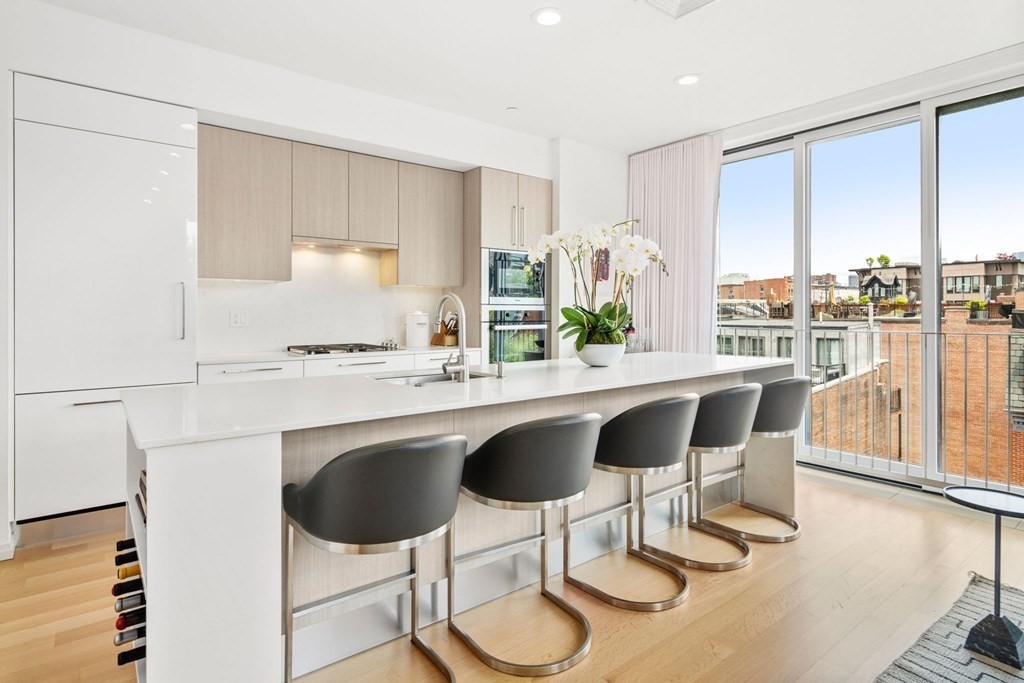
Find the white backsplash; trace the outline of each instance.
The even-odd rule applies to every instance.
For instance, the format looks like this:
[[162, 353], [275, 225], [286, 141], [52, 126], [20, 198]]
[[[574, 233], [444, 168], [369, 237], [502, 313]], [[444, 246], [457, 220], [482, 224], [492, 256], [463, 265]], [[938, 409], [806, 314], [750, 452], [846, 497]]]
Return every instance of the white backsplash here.
[[[198, 351], [200, 355], [255, 351], [282, 350], [290, 344], [361, 342], [380, 343], [389, 337], [405, 345], [405, 314], [418, 310], [433, 314], [443, 289], [427, 287], [380, 287], [378, 283], [379, 256], [377, 252], [294, 246], [292, 252], [293, 280], [279, 283], [200, 279], [198, 289]], [[230, 327], [230, 313], [234, 309], [248, 312], [248, 327]]]

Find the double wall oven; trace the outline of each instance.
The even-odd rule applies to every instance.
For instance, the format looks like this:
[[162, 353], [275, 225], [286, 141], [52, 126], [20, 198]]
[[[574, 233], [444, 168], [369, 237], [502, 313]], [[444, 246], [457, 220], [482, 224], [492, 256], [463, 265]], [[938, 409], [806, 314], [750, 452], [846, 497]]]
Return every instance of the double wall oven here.
[[544, 263], [530, 264], [525, 252], [482, 249], [482, 343], [488, 363], [544, 360], [547, 352], [545, 347], [549, 331], [547, 273]]

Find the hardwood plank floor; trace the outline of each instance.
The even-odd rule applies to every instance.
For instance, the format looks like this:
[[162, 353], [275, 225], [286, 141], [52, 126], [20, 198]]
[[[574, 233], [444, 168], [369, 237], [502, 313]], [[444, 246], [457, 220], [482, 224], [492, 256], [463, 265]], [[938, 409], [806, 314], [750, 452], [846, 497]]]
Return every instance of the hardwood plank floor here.
[[[745, 569], [720, 574], [690, 570], [691, 598], [679, 608], [654, 615], [617, 610], [553, 579], [553, 588], [588, 615], [594, 630], [593, 651], [579, 666], [546, 680], [558, 681], [870, 681], [952, 605], [967, 583], [969, 570], [992, 576], [992, 517], [956, 507], [936, 496], [800, 469], [798, 481], [798, 516], [804, 528], [803, 537], [790, 544], [754, 544], [754, 561]], [[115, 534], [105, 533], [20, 549], [12, 561], [0, 563], [0, 682], [133, 681], [133, 670], [115, 665], [112, 584]], [[459, 615], [459, 622], [499, 656], [532, 661], [561, 657], [572, 648], [578, 634], [573, 623], [531, 587]], [[403, 638], [301, 678], [305, 682], [442, 680]], [[576, 570], [578, 577], [627, 596], [651, 600], [672, 591], [673, 583], [656, 570], [619, 552], [595, 560]], [[521, 679], [496, 673], [481, 664], [439, 623], [422, 632], [463, 681]], [[1005, 583], [1024, 587], [1024, 532], [1012, 525], [1004, 531], [1003, 566]], [[679, 551], [705, 541], [678, 527], [651, 538], [651, 543]], [[748, 527], [767, 523], [732, 507], [716, 515]]]

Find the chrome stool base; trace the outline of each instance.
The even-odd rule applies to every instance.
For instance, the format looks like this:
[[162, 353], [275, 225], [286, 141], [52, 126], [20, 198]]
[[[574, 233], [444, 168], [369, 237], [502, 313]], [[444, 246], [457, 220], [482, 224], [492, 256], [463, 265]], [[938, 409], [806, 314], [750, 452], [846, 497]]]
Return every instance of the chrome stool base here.
[[[570, 538], [568, 531], [564, 532], [564, 546], [563, 581], [606, 603], [618, 608], [642, 612], [655, 612], [662, 611], [678, 606], [689, 597], [689, 583], [687, 575], [677, 567], [644, 550], [645, 542], [644, 534], [645, 504], [644, 475], [628, 474], [630, 500], [627, 509], [627, 533], [626, 550], [627, 554], [657, 567], [670, 574], [676, 579], [679, 589], [677, 593], [668, 598], [655, 601], [635, 601], [615, 596], [570, 575], [570, 563], [568, 553]], [[639, 500], [638, 509], [639, 521], [638, 536], [639, 546], [634, 546], [632, 528], [634, 480], [639, 479]]]
[[742, 539], [750, 541], [768, 543], [782, 543], [794, 541], [801, 535], [801, 528], [796, 519], [776, 511], [743, 501], [738, 501], [734, 504], [741, 507], [778, 520], [788, 525], [793, 530], [785, 534], [763, 534], [741, 530], [706, 518], [701, 519], [701, 524], [725, 532]]
[[[454, 606], [452, 597], [454, 593], [454, 547], [450, 536], [448, 541], [447, 558], [450, 590], [449, 594], [448, 627], [481, 661], [493, 669], [507, 674], [526, 677], [551, 675], [562, 672], [574, 666], [584, 659], [589, 652], [592, 644], [592, 632], [590, 624], [585, 615], [562, 598], [548, 590], [548, 558], [546, 525], [544, 511], [541, 509], [541, 595], [549, 600], [575, 620], [583, 630], [584, 638], [582, 644], [568, 656], [553, 662], [542, 664], [525, 664], [506, 661], [494, 656], [485, 650], [465, 631], [454, 620]], [[568, 506], [564, 506], [561, 511], [563, 536], [567, 539], [569, 530], [569, 513]]]
[[718, 537], [734, 546], [742, 553], [741, 557], [735, 560], [720, 562], [707, 561], [684, 557], [645, 543], [640, 548], [662, 559], [691, 568], [709, 571], [731, 571], [745, 567], [751, 562], [752, 554], [750, 547], [746, 542], [730, 533], [705, 525], [706, 520], [687, 522], [688, 527], [696, 531]]

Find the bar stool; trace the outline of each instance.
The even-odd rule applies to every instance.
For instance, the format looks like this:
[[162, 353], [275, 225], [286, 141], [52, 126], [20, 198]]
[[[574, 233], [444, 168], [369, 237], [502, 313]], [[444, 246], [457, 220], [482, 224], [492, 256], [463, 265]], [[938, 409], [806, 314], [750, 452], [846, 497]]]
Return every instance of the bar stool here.
[[[618, 597], [571, 576], [568, 562], [563, 569], [564, 581], [615, 607], [646, 612], [662, 611], [679, 605], [689, 596], [688, 578], [682, 570], [646, 551], [644, 527], [646, 509], [645, 476], [676, 471], [683, 467], [700, 398], [696, 393], [649, 402], [632, 408], [614, 417], [601, 428], [594, 468], [602, 471], [626, 475], [628, 488], [626, 535], [626, 553], [672, 574], [679, 586], [679, 591], [667, 599], [655, 601], [636, 601]], [[633, 514], [635, 505], [638, 513], [638, 546], [633, 545]]]
[[705, 485], [735, 475], [739, 471], [738, 467], [711, 475], [709, 483], [703, 476], [703, 454], [740, 453], [749, 438], [762, 387], [757, 384], [743, 384], [710, 393], [701, 397], [688, 450], [689, 476], [693, 491], [691, 496], [689, 528], [714, 536], [736, 547], [743, 554], [738, 559], [724, 562], [705, 561], [682, 556], [649, 546], [643, 548], [662, 558], [693, 568], [712, 571], [727, 571], [742, 568], [751, 562], [751, 550], [747, 543], [733, 534], [710, 525], [703, 517], [703, 490]]
[[[770, 439], [793, 437], [798, 430], [811, 392], [811, 379], [805, 375], [778, 380], [762, 385], [762, 392], [753, 424], [751, 436]], [[784, 534], [762, 534], [740, 530], [708, 519], [703, 520], [706, 524], [744, 539], [759, 542], [789, 542], [799, 537], [801, 532], [799, 523], [792, 516], [748, 502], [744, 499], [747, 452], [745, 448], [740, 454], [740, 497], [738, 503], [741, 507], [778, 519], [791, 527], [792, 531]]]
[[[576, 650], [565, 658], [546, 664], [521, 664], [499, 659], [486, 651], [454, 621], [453, 589], [449, 595], [448, 626], [483, 663], [500, 672], [522, 676], [535, 676], [555, 674], [576, 665], [588, 654], [591, 646], [591, 628], [586, 616], [548, 589], [547, 531], [544, 510], [562, 507], [562, 533], [567, 536], [569, 520], [568, 505], [582, 498], [590, 479], [600, 428], [600, 414], [585, 413], [538, 420], [516, 425], [493, 436], [466, 458], [462, 481], [462, 493], [479, 503], [500, 509], [537, 511], [540, 518], [541, 536], [541, 594], [574, 619], [584, 630], [584, 640]], [[453, 539], [449, 537], [449, 581], [452, 586], [455, 578]], [[568, 543], [563, 543], [563, 559], [568, 566]]]
[[447, 549], [452, 546], [451, 525], [456, 511], [467, 444], [465, 436], [438, 435], [387, 442], [355, 449], [336, 457], [324, 466], [303, 486], [288, 484], [282, 489], [286, 521], [285, 681], [292, 681], [293, 615], [293, 551], [295, 530], [313, 546], [329, 552], [356, 554], [371, 554], [411, 550], [411, 642], [451, 681], [456, 680], [453, 671], [419, 636], [418, 595], [419, 591], [418, 546], [443, 535], [448, 539]]

